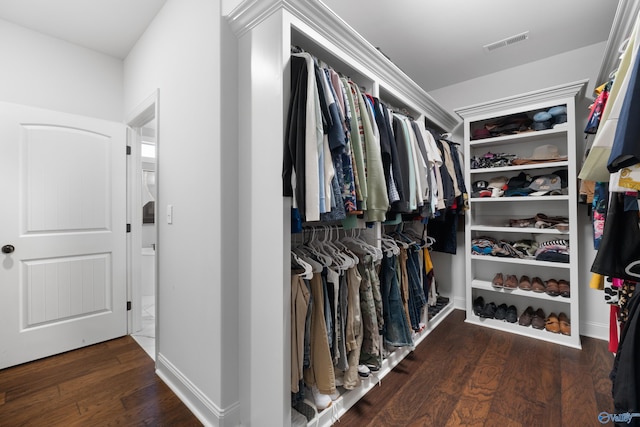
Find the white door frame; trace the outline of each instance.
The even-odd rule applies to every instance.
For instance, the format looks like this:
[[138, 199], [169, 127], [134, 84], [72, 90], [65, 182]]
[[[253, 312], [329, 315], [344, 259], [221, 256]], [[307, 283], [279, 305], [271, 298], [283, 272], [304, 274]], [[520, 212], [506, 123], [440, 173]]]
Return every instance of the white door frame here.
[[[157, 89], [127, 116], [126, 123], [128, 127], [128, 143], [131, 148], [131, 154], [128, 158], [127, 171], [127, 222], [131, 227], [131, 231], [127, 237], [127, 285], [128, 301], [132, 301], [132, 307], [128, 314], [128, 334], [133, 333], [141, 328], [140, 320], [142, 308], [140, 303], [141, 299], [141, 262], [142, 222], [141, 181], [135, 178], [139, 175], [139, 169], [141, 162], [140, 142], [141, 138], [141, 128], [155, 117], [156, 152], [156, 189], [158, 185], [159, 119], [159, 89]], [[157, 190], [154, 217], [156, 222], [155, 275], [155, 307], [156, 313], [155, 320], [156, 326], [155, 351], [157, 355], [158, 341], [159, 294], [158, 289], [158, 264], [160, 243], [158, 229], [158, 206], [159, 206]]]

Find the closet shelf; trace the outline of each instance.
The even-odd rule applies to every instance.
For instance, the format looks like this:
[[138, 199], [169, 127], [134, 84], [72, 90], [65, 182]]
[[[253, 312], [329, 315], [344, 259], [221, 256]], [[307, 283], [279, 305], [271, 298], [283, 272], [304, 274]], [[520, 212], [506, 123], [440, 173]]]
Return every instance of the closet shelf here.
[[570, 299], [559, 296], [551, 296], [545, 293], [540, 293], [518, 289], [498, 288], [492, 286], [491, 282], [487, 281], [474, 279], [471, 283], [472, 288], [488, 291], [506, 294], [551, 301], [567, 304], [571, 304]]
[[[530, 327], [532, 326], [526, 327], [522, 326], [517, 323], [510, 323], [494, 319], [484, 319], [479, 317], [474, 314], [467, 313], [466, 322], [473, 324], [530, 337], [579, 349], [581, 349], [581, 344], [572, 337], [574, 336], [568, 336], [557, 333], [553, 333], [545, 330], [544, 329], [540, 330]], [[572, 335], [576, 333], [576, 332], [572, 330]], [[573, 324], [572, 320], [572, 329], [574, 328]]]
[[[503, 172], [512, 172], [530, 170], [539, 170], [548, 168], [551, 169], [551, 168], [555, 169], [561, 167], [567, 167], [569, 163], [566, 161], [562, 161], [558, 162], [553, 162], [533, 164], [522, 165], [501, 167], [490, 168], [486, 168], [470, 169], [470, 174], [474, 175], [477, 174], [495, 174]], [[535, 174], [537, 175], [541, 173]]]
[[510, 135], [488, 138], [477, 140], [473, 140], [469, 142], [470, 147], [477, 147], [484, 146], [488, 147], [495, 146], [499, 146], [505, 144], [512, 144], [515, 142], [523, 142], [528, 139], [535, 140], [538, 142], [544, 141], [546, 139], [554, 139], [566, 135], [567, 131], [566, 127], [561, 129], [552, 129], [537, 131], [531, 131]]
[[471, 255], [471, 260], [494, 262], [501, 263], [514, 264], [518, 264], [528, 266], [549, 267], [553, 267], [563, 269], [570, 269], [571, 265], [570, 263], [553, 262], [545, 261], [538, 261], [534, 259], [524, 259], [514, 258], [500, 257], [485, 255]]
[[555, 229], [550, 229], [548, 228], [542, 229], [530, 227], [516, 227], [500, 226], [478, 225], [473, 225], [470, 227], [471, 231], [492, 232], [518, 233], [521, 234], [545, 234], [562, 235], [566, 235], [570, 234], [569, 231], [562, 231]]
[[473, 203], [477, 203], [512, 202], [529, 202], [552, 201], [569, 201], [569, 195], [556, 195], [554, 196], [528, 196], [496, 197], [491, 197], [469, 198]]

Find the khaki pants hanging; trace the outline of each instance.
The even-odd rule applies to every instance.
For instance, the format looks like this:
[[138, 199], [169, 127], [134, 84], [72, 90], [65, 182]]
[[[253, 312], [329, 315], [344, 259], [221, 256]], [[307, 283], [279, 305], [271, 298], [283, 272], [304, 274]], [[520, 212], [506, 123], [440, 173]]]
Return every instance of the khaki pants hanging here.
[[301, 277], [292, 272], [291, 283], [291, 391], [295, 393], [299, 392], [299, 381], [303, 379], [304, 347], [304, 340], [306, 316], [310, 299], [310, 294], [304, 281]]
[[324, 297], [322, 279], [320, 274], [316, 272], [311, 280], [311, 293], [313, 298], [311, 322], [310, 358], [311, 366], [304, 370], [304, 377], [305, 381], [308, 386], [316, 385], [321, 394], [332, 394], [336, 392], [334, 370], [330, 352], [324, 313]]

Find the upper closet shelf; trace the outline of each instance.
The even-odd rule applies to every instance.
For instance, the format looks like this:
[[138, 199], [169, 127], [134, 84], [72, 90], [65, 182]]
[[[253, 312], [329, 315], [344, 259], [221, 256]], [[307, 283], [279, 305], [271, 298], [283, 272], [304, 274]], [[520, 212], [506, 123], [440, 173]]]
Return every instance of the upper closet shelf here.
[[558, 162], [535, 163], [522, 165], [500, 167], [484, 168], [470, 169], [470, 174], [490, 174], [488, 173], [495, 174], [501, 172], [507, 172], [534, 169], [538, 170], [546, 168], [555, 168], [564, 167], [568, 166], [568, 161], [562, 161]]
[[538, 141], [542, 141], [546, 139], [550, 140], [558, 137], [566, 135], [567, 129], [563, 128], [561, 129], [552, 129], [537, 131], [530, 131], [514, 134], [470, 141], [469, 145], [474, 147], [483, 146], [497, 146], [505, 144], [512, 144], [515, 142], [526, 142], [527, 139], [535, 139]]

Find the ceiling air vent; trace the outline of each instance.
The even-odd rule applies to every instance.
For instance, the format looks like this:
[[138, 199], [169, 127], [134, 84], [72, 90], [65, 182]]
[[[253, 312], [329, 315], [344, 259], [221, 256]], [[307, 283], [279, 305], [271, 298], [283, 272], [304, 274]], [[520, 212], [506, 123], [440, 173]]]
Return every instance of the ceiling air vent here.
[[522, 33], [506, 38], [502, 40], [485, 45], [483, 47], [486, 52], [490, 52], [500, 48], [504, 47], [520, 42], [527, 40], [529, 36], [529, 31], [527, 31]]

